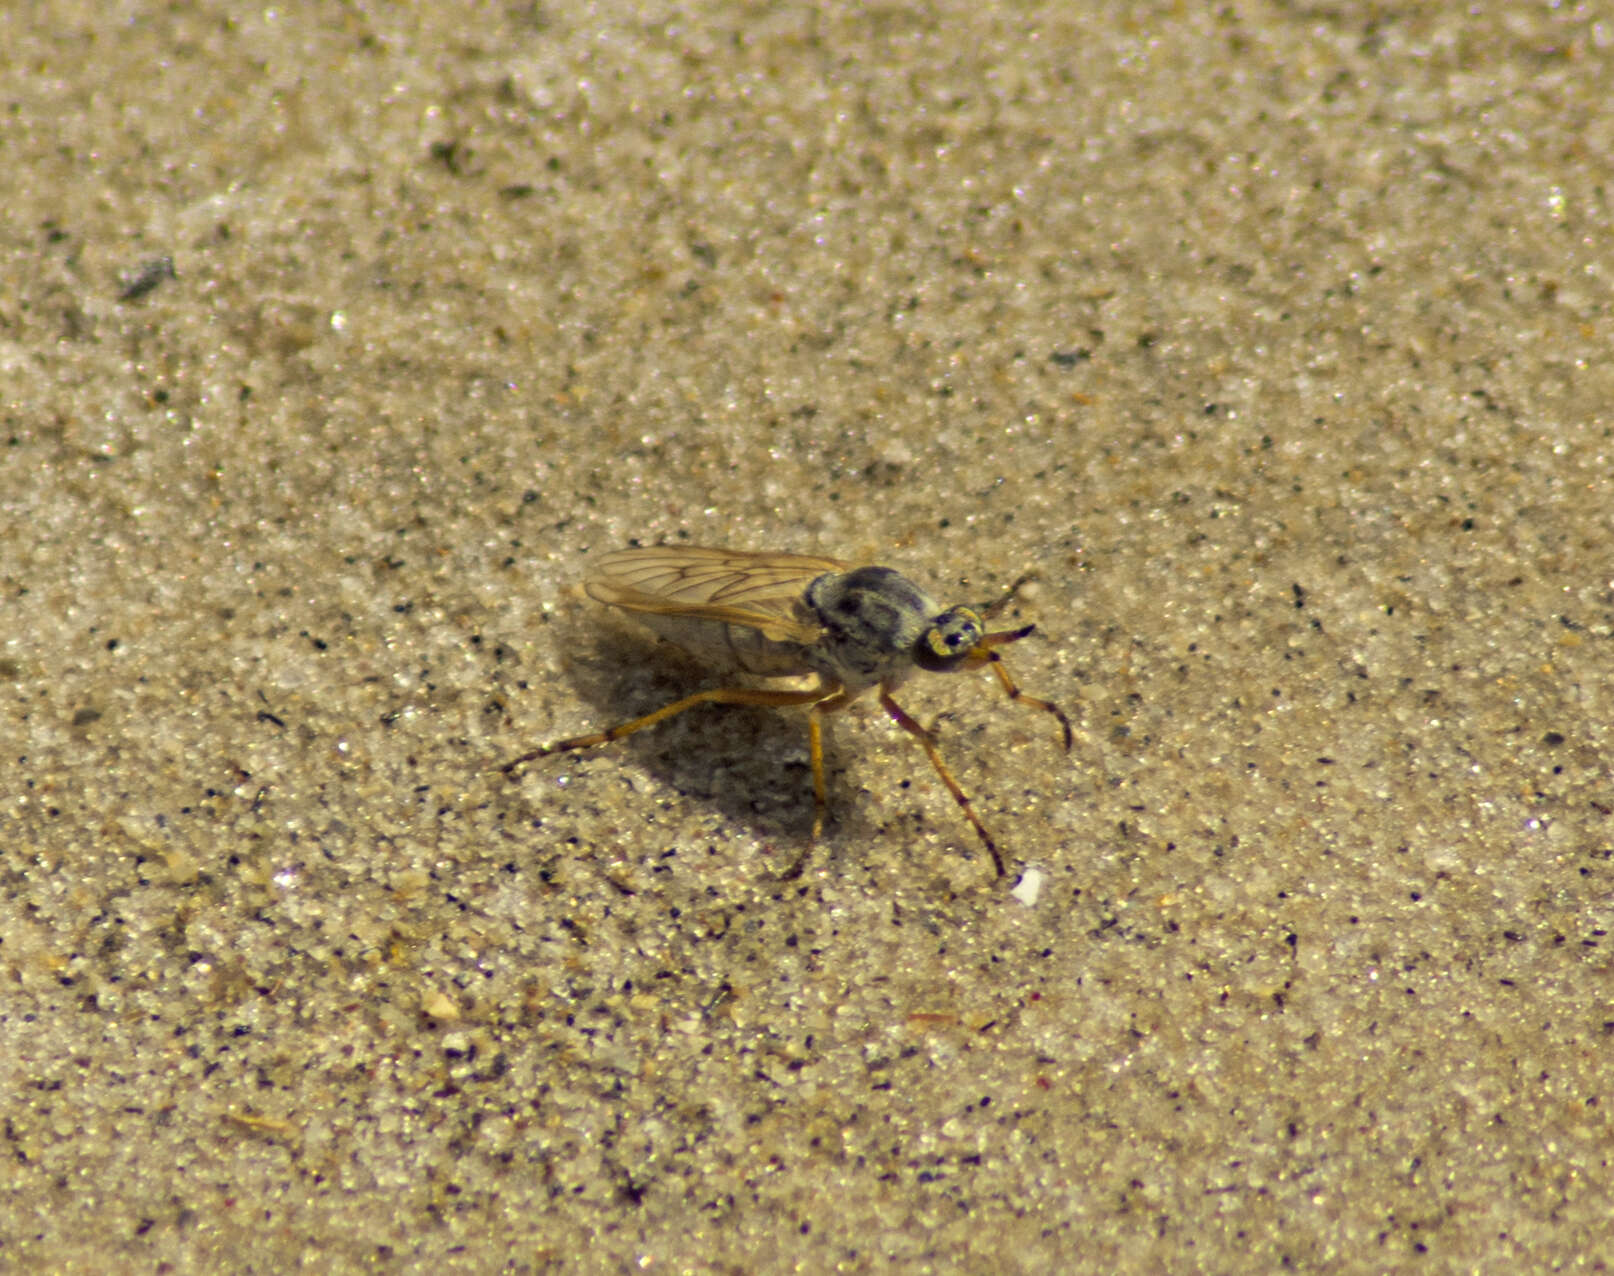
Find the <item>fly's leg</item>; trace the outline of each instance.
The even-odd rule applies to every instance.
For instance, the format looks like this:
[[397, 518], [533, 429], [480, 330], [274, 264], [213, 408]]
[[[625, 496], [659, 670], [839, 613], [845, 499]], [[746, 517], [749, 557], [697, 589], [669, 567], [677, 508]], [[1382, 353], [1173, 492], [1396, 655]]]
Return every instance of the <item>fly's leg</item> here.
[[[695, 693], [645, 715], [592, 734], [570, 738], [539, 747], [503, 765], [501, 770], [508, 775], [527, 762], [556, 753], [594, 747], [619, 740], [701, 704], [711, 704], [785, 707], [812, 704], [825, 699], [826, 689], [818, 688], [801, 691], [742, 688], [718, 688]], [[815, 765], [815, 783], [822, 795], [821, 762]]]
[[979, 609], [980, 615], [988, 620], [1005, 609], [1022, 587], [1036, 578], [1036, 572], [1028, 571], [1011, 583], [999, 598]]
[[824, 773], [822, 716], [843, 709], [857, 697], [844, 688], [827, 686], [819, 691], [820, 698], [809, 713], [809, 754], [813, 777], [815, 805], [813, 828], [808, 846], [794, 864], [781, 874], [781, 880], [793, 880], [799, 877], [804, 869], [813, 847], [821, 835], [827, 807], [827, 787]]
[[1024, 694], [1009, 673], [1001, 656], [992, 648], [1022, 639], [1034, 631], [1034, 626], [1028, 625], [1021, 629], [986, 634], [968, 656], [971, 661], [989, 664], [1008, 698], [1017, 703], [1047, 712], [1056, 719], [1062, 728], [1064, 748], [1068, 752], [1073, 746], [1073, 729], [1067, 716], [1061, 708], [1052, 702]]
[[824, 774], [823, 751], [823, 732], [819, 706], [809, 713], [809, 752], [813, 783], [815, 808], [810, 843], [815, 843], [821, 835], [827, 806], [827, 787]]
[[896, 723], [919, 742], [933, 767], [979, 836], [991, 856], [999, 879], [1005, 876], [1004, 863], [994, 840], [974, 810], [970, 799], [954, 778], [942, 759], [930, 733], [897, 704], [886, 689], [882, 686], [879, 697], [881, 705]]

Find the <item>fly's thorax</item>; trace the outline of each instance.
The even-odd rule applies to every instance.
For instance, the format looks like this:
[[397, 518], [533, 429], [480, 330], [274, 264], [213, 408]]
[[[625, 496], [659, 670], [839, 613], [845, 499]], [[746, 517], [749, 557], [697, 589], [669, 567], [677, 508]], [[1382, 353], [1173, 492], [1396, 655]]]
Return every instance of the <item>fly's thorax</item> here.
[[954, 669], [981, 637], [980, 620], [965, 608], [953, 608], [944, 614], [924, 591], [890, 567], [867, 566], [844, 573], [828, 573], [811, 581], [803, 598], [803, 609], [822, 630], [821, 642], [807, 654], [823, 659], [822, 671], [852, 687], [899, 682], [917, 667], [935, 670]]

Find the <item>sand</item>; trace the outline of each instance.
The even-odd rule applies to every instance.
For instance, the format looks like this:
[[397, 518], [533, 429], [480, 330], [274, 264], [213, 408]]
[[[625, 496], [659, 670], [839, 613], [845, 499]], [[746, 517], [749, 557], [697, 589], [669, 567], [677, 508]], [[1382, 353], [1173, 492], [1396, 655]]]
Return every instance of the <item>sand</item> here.
[[[1614, 30], [1575, 6], [845, 6], [113, 6], [57, 0], [0, 19], [5, 177], [0, 456], [0, 1050], [6, 1094], [0, 1268], [36, 1271], [1595, 1271], [1611, 1254], [1614, 851], [1614, 378], [1610, 358]], [[724, 681], [580, 594], [591, 555], [637, 541], [795, 551], [898, 566], [946, 602], [986, 602], [1031, 570], [1005, 616], [1038, 632], [1004, 654], [1021, 685], [1066, 707], [1077, 739], [1005, 700], [989, 674], [917, 678], [903, 690], [1005, 852], [1004, 882], [914, 745], [869, 703], [833, 723], [827, 831], [799, 881], [783, 881], [813, 823], [806, 733], [799, 711], [705, 708], [612, 747], [498, 773], [513, 755]]]

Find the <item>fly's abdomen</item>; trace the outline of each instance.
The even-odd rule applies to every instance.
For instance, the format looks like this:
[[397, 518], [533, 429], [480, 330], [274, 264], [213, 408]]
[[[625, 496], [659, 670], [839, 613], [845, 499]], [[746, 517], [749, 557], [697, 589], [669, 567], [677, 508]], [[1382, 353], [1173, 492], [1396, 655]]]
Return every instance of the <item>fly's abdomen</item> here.
[[695, 617], [636, 612], [631, 617], [718, 672], [730, 670], [765, 677], [798, 676], [814, 672], [803, 658], [801, 647], [795, 643], [771, 638], [756, 628]]

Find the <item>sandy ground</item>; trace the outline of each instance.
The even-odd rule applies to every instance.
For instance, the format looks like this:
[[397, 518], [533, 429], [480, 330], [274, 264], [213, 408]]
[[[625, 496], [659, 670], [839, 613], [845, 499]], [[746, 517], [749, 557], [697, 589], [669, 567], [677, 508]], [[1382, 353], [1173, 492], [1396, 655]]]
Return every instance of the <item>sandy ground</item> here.
[[[0, 467], [0, 1055], [5, 1095], [0, 1268], [39, 1271], [1489, 1271], [1606, 1270], [1614, 1140], [1613, 385], [1614, 26], [1587, 6], [991, 5], [382, 6], [58, 3], [0, 16], [4, 172]], [[1067, 756], [1051, 720], [1006, 702], [989, 675], [918, 679], [905, 690], [1005, 850], [1004, 883], [919, 752], [872, 704], [834, 722], [827, 832], [799, 882], [779, 878], [806, 846], [813, 800], [800, 712], [706, 708], [615, 746], [498, 774], [510, 756], [723, 681], [579, 595], [591, 556], [635, 539], [816, 553], [899, 565], [945, 601], [984, 601], [1035, 569], [1007, 614], [1039, 630], [1008, 654], [1024, 688], [1064, 704], [1078, 731]]]

